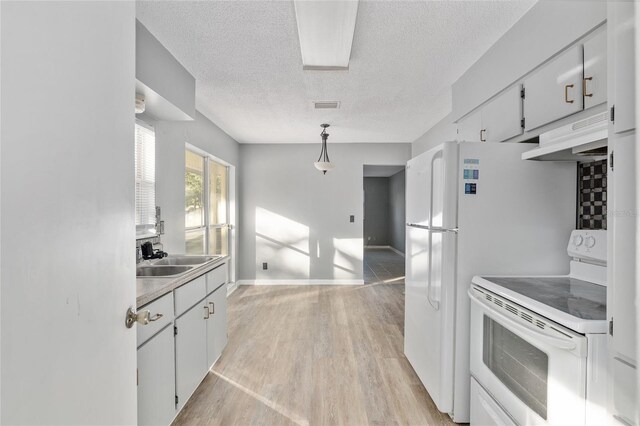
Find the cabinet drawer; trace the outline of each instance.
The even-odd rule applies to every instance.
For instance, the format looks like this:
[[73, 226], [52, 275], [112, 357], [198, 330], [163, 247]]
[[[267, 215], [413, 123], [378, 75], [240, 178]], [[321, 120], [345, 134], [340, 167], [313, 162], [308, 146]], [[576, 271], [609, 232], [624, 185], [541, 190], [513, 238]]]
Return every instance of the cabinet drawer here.
[[206, 277], [203, 275], [180, 287], [174, 290], [175, 298], [175, 314], [178, 316], [185, 312], [199, 301], [206, 297], [207, 292], [206, 285]]
[[227, 273], [228, 269], [226, 263], [225, 263], [212, 270], [206, 274], [207, 280], [207, 287], [206, 294], [208, 294], [215, 290], [223, 284], [227, 282]]
[[168, 293], [160, 298], [138, 309], [139, 313], [146, 310], [150, 311], [150, 317], [153, 318], [157, 315], [162, 315], [162, 317], [145, 325], [137, 323], [137, 347], [141, 345], [173, 320], [173, 293]]

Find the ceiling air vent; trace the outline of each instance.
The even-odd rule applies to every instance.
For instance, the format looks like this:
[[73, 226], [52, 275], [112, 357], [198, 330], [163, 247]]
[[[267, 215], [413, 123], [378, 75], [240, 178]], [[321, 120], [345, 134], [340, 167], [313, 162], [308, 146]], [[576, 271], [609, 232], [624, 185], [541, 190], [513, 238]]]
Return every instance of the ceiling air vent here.
[[315, 109], [336, 109], [340, 107], [340, 102], [338, 101], [313, 101]]

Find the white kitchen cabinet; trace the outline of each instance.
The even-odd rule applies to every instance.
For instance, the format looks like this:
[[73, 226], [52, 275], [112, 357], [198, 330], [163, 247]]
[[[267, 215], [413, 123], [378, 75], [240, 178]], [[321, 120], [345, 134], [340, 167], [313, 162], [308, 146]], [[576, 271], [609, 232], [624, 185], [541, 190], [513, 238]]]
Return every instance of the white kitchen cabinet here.
[[528, 131], [581, 111], [583, 107], [582, 85], [583, 79], [583, 45], [575, 45], [570, 48], [525, 78], [524, 85], [526, 93], [524, 101], [525, 130]]
[[621, 2], [608, 2], [608, 35], [610, 39], [610, 53], [612, 57], [609, 70], [613, 75], [609, 85], [610, 106], [615, 108], [613, 120], [613, 129], [615, 133], [619, 133], [635, 129], [635, 45], [634, 41], [635, 35], [635, 6], [633, 1]]
[[518, 84], [508, 89], [496, 97], [462, 120], [458, 124], [458, 141], [487, 142], [501, 142], [519, 135], [523, 133], [522, 122], [522, 101], [521, 94], [522, 86]]
[[637, 164], [635, 158], [637, 145], [634, 118], [634, 98], [635, 94], [634, 73], [635, 52], [633, 46], [634, 2], [608, 2], [607, 8], [608, 58], [608, 105], [611, 110], [615, 106], [614, 120], [609, 122], [609, 151], [613, 156], [613, 169], [609, 168], [608, 181], [608, 263], [607, 314], [611, 322], [609, 338], [609, 394], [608, 409], [611, 415], [632, 425], [640, 415], [637, 401], [640, 395], [634, 379], [638, 373], [638, 354], [636, 350], [637, 310], [635, 305], [636, 291], [636, 264], [637, 248], [633, 237], [636, 233], [636, 214], [637, 210], [636, 183]]
[[521, 91], [523, 85], [517, 84], [505, 91], [482, 107], [481, 112], [482, 131], [483, 141], [490, 142], [501, 142], [519, 135], [523, 133], [522, 120], [523, 116]]
[[607, 33], [605, 29], [600, 29], [594, 36], [586, 41], [583, 46], [584, 62], [584, 77], [583, 84], [584, 108], [587, 109], [600, 104], [607, 102]]
[[458, 122], [458, 141], [475, 142], [481, 142], [482, 119], [481, 110], [477, 110], [475, 111]]
[[177, 405], [177, 409], [180, 410], [208, 372], [206, 330], [209, 309], [204, 298], [175, 321], [176, 332], [175, 339], [175, 365]]
[[138, 384], [137, 388], [138, 404], [138, 425], [169, 425], [176, 414], [175, 402], [174, 345], [173, 327], [168, 325], [137, 350], [138, 370]]
[[207, 302], [210, 312], [210, 317], [207, 323], [207, 364], [210, 369], [220, 356], [227, 343], [227, 293], [226, 284], [223, 284], [215, 291], [210, 294], [207, 298]]

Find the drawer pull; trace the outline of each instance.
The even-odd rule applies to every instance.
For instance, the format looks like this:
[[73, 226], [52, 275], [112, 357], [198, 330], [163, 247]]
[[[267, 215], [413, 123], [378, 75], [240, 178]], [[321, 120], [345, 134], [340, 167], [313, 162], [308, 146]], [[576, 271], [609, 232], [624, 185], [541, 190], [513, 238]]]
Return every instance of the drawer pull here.
[[587, 93], [587, 81], [590, 81], [594, 78], [590, 77], [587, 77], [583, 78], [583, 96], [588, 97], [592, 97], [593, 95], [593, 93]]
[[568, 99], [568, 92], [569, 88], [573, 88], [575, 86], [572, 84], [568, 84], [570, 85], [565, 85], [565, 92], [564, 90], [565, 96], [565, 102], [568, 103], [572, 103], [575, 101], [573, 100]]
[[209, 302], [209, 304], [211, 307], [210, 312], [211, 310], [211, 314], [215, 314], [215, 303], [213, 302]]

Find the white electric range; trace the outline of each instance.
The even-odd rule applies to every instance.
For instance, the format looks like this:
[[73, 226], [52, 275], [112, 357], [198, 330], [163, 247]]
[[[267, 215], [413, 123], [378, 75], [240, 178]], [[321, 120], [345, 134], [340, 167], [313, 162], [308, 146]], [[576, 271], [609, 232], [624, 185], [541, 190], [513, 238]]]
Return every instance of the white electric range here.
[[607, 341], [606, 300], [606, 272], [607, 244], [606, 231], [578, 230], [572, 232], [567, 251], [571, 259], [569, 276], [505, 277], [474, 277], [469, 294], [471, 301], [471, 424], [564, 425], [599, 425], [605, 423]]

